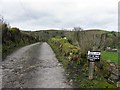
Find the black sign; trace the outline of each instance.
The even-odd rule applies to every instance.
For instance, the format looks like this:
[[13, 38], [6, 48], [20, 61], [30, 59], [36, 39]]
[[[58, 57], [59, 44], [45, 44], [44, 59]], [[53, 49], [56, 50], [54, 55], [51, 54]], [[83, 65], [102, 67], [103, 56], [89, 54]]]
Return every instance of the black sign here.
[[88, 51], [88, 56], [87, 57], [88, 61], [92, 62], [99, 61], [100, 61], [100, 53], [101, 55], [100, 51]]

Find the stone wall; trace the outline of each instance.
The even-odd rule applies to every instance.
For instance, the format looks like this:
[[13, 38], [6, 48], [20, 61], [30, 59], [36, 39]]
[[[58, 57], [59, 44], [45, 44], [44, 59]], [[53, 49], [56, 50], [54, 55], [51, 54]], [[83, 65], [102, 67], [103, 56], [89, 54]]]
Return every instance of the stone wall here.
[[108, 82], [109, 81], [116, 84], [118, 88], [119, 86], [120, 88], [120, 66], [114, 63], [110, 63], [110, 69], [109, 67], [110, 77], [108, 78]]

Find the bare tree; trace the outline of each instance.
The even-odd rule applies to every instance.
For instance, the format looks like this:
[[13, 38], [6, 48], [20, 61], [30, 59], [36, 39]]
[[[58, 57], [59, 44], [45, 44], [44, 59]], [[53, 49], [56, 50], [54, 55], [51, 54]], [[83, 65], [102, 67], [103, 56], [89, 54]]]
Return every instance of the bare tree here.
[[100, 34], [102, 33], [95, 33], [94, 31], [88, 32], [90, 31], [85, 31], [81, 28], [80, 27], [76, 27], [73, 29], [74, 33], [74, 39], [79, 47], [80, 47], [82, 53], [86, 54], [88, 50], [99, 50], [104, 48], [106, 42], [107, 34], [105, 33]]

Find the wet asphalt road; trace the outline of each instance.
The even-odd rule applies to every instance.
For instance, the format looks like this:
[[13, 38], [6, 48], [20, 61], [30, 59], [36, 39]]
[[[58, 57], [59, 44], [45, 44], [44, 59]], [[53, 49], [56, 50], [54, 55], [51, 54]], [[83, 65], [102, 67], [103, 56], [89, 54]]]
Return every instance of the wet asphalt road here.
[[45, 42], [43, 43], [37, 43], [26, 46], [16, 51], [7, 57], [3, 63], [2, 64], [2, 76], [3, 74], [2, 81], [2, 88], [71, 88], [73, 87], [69, 84], [68, 83], [65, 74], [65, 72], [62, 65], [58, 62], [57, 58], [56, 58], [54, 53], [50, 46]]

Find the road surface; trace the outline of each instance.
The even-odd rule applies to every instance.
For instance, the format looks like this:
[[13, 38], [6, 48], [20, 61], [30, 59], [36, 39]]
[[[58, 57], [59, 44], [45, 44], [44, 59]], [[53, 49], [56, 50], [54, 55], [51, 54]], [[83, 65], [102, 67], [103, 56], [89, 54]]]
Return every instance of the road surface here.
[[45, 42], [43, 43], [37, 43], [26, 46], [16, 51], [7, 57], [2, 64], [2, 70], [3, 68], [2, 75], [3, 75], [2, 80], [2, 88], [72, 88], [72, 84], [71, 86], [67, 81], [65, 74], [65, 70], [64, 70], [62, 65], [58, 62], [57, 58], [56, 58], [54, 53], [50, 46]]

